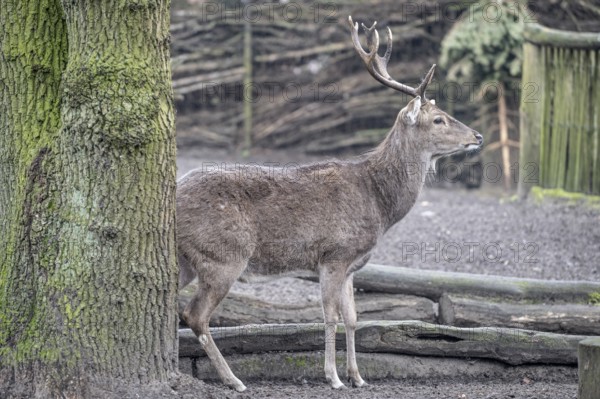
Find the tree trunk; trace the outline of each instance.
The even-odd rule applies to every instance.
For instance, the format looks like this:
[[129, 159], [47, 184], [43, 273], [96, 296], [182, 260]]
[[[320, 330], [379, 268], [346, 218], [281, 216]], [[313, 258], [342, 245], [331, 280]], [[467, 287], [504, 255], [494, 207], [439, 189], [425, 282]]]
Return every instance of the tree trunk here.
[[5, 1], [0, 5], [0, 80], [2, 87], [0, 98], [0, 218], [2, 225], [0, 245], [0, 397], [90, 397], [96, 385], [118, 380], [144, 384], [150, 381], [165, 381], [177, 367], [176, 264], [174, 222], [175, 198], [175, 154], [169, 57], [168, 2], [150, 2], [110, 0], [87, 2], [49, 0]]

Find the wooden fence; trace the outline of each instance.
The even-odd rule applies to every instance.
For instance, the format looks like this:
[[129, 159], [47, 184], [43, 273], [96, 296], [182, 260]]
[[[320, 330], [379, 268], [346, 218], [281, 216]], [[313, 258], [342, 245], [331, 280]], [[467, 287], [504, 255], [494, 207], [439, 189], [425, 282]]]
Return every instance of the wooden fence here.
[[523, 78], [521, 106], [521, 148], [520, 159], [521, 175], [519, 187], [519, 195], [523, 198], [534, 184], [546, 188], [559, 188], [569, 191], [600, 195], [600, 33], [578, 33], [550, 29], [537, 24], [527, 24], [525, 31]]
[[[273, 148], [299, 147], [309, 153], [331, 153], [345, 149], [365, 150], [380, 142], [395, 120], [397, 113], [408, 101], [408, 96], [386, 88], [369, 76], [352, 46], [347, 20], [349, 14], [369, 25], [376, 19], [382, 35], [387, 25], [393, 30], [394, 50], [389, 67], [390, 74], [404, 83], [415, 85], [436, 60], [441, 40], [465, 6], [451, 0], [417, 3], [407, 0], [379, 0], [371, 3], [352, 0], [275, 2], [261, 1], [247, 4], [234, 0], [229, 3], [222, 0], [213, 2], [198, 2], [185, 8], [177, 8], [173, 11], [171, 33], [173, 38], [172, 47], [173, 82], [178, 113], [177, 126], [179, 144], [192, 144], [244, 148], [252, 147]], [[466, 94], [450, 106], [456, 114], [472, 114]], [[444, 93], [435, 93], [444, 73], [439, 70], [432, 85], [430, 97], [445, 105]]]

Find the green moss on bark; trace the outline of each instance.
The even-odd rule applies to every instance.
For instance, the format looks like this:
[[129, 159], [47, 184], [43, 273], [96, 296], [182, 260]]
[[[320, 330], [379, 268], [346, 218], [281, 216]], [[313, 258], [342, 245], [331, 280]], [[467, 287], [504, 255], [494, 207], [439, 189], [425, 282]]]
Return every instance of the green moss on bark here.
[[[37, 396], [78, 384], [84, 374], [142, 382], [165, 379], [176, 367], [176, 262], [174, 233], [175, 183], [175, 149], [168, 46], [168, 2], [101, 0], [84, 5], [68, 1], [34, 0], [27, 2], [8, 0], [8, 7], [0, 6], [0, 85], [10, 88], [0, 93], [0, 184], [7, 189], [0, 192], [0, 228], [8, 233], [0, 236], [0, 380], [29, 385]], [[85, 396], [78, 387], [74, 396]]]

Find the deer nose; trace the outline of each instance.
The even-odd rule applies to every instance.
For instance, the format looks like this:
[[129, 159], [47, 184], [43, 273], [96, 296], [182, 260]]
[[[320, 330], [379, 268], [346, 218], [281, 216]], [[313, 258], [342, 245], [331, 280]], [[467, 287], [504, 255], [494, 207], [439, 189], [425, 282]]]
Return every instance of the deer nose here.
[[476, 132], [475, 133], [475, 137], [478, 143], [478, 145], [482, 145], [483, 143], [483, 139], [482, 135]]

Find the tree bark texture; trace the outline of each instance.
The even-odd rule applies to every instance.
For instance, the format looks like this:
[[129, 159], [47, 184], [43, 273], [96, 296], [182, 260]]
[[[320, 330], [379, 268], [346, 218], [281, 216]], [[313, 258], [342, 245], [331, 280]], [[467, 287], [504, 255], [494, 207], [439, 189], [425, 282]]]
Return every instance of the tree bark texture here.
[[176, 169], [169, 57], [169, 5], [167, 0], [104, 0], [100, 1], [4, 0], [0, 6], [0, 186], [0, 224], [0, 392], [1, 397], [15, 396], [11, 387], [24, 386], [30, 396], [85, 397], [90, 377], [116, 379], [141, 383], [156, 380], [164, 381], [177, 367], [176, 259], [174, 226]]

